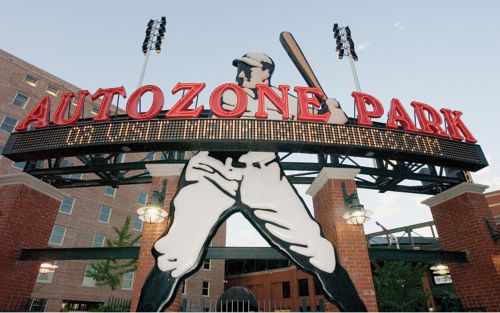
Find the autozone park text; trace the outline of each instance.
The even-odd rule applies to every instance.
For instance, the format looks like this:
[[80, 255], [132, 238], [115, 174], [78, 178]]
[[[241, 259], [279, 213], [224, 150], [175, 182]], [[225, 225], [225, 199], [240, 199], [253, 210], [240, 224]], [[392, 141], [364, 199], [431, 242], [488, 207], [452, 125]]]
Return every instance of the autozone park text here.
[[[455, 140], [476, 143], [477, 141], [461, 119], [462, 112], [443, 108], [439, 112], [429, 105], [415, 101], [411, 103], [420, 128], [416, 126], [399, 100], [393, 97], [387, 117], [386, 127], [392, 129], [402, 128], [404, 131], [422, 133]], [[236, 84], [226, 83], [215, 88], [211, 94], [209, 102], [211, 112], [218, 118], [240, 118], [245, 111], [247, 100], [245, 90]], [[129, 98], [126, 105], [126, 112], [131, 119], [138, 120], [148, 120], [157, 117], [162, 110], [164, 103], [164, 95], [159, 87], [152, 85], [145, 85], [134, 91]], [[172, 95], [184, 90], [183, 95], [165, 115], [167, 119], [188, 119], [198, 118], [204, 109], [203, 105], [193, 109], [189, 108], [195, 99], [205, 87], [205, 83], [179, 83], [172, 89]], [[296, 86], [294, 90], [298, 99], [298, 121], [325, 123], [329, 119], [330, 112], [315, 114], [310, 111], [311, 106], [320, 109], [321, 105], [319, 100], [325, 97], [318, 88]], [[259, 108], [255, 115], [255, 119], [267, 119], [267, 114], [265, 110], [264, 99], [270, 100], [282, 114], [284, 120], [289, 120], [288, 93], [290, 86], [286, 85], [278, 85], [281, 95], [272, 90], [269, 85], [257, 85]], [[88, 90], [80, 90], [77, 96], [77, 104], [74, 112], [68, 118], [67, 111], [71, 101], [76, 96], [72, 93], [63, 93], [52, 119], [52, 124], [56, 126], [63, 126], [74, 125], [81, 117], [86, 97], [90, 95]], [[361, 126], [373, 126], [372, 119], [382, 117], [384, 113], [384, 108], [378, 99], [371, 95], [359, 92], [352, 93], [357, 109], [357, 124]], [[37, 129], [49, 127], [51, 99], [47, 96], [42, 99], [16, 128], [17, 131], [25, 131], [32, 122]], [[110, 109], [113, 98], [117, 95], [126, 98], [125, 87], [117, 87], [97, 90], [91, 97], [93, 101], [102, 98], [99, 109], [93, 120], [97, 122], [108, 122], [110, 118]], [[232, 111], [225, 110], [220, 103], [221, 96], [227, 91], [234, 92], [237, 97], [237, 104]], [[141, 98], [147, 92], [152, 93], [153, 99], [149, 110], [145, 112], [138, 112], [138, 105]], [[443, 126], [443, 117], [446, 124], [445, 130]]]

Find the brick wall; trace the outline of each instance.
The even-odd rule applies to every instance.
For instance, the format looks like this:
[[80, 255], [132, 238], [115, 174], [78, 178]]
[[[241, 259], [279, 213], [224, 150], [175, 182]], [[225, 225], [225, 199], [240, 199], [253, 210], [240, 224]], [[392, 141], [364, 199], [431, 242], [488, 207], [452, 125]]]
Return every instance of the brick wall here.
[[488, 311], [500, 311], [500, 275], [495, 264], [500, 252], [500, 245], [494, 243], [485, 225], [484, 218], [488, 218], [491, 222], [492, 218], [487, 202], [483, 194], [466, 192], [438, 204], [430, 207], [440, 239], [443, 250], [456, 251], [467, 251], [469, 263], [448, 263], [452, 277], [454, 289], [459, 297], [476, 299]]
[[[131, 307], [133, 311], [136, 310], [142, 287], [150, 271], [154, 264], [154, 258], [151, 253], [151, 249], [156, 241], [165, 230], [165, 229], [169, 220], [167, 217], [162, 223], [144, 223], [143, 230], [143, 235], [141, 239], [140, 253], [138, 263], [134, 285], [134, 291], [132, 297], [132, 302]], [[180, 177], [172, 176], [167, 178], [167, 187], [164, 205], [164, 210], [169, 211], [170, 203], [177, 189], [179, 178]], [[153, 190], [161, 190], [162, 187], [163, 177], [154, 177], [150, 189], [149, 196], [150, 198]], [[181, 293], [179, 289], [176, 299], [167, 310], [170, 311], [179, 311], [181, 302]]]
[[[341, 264], [348, 272], [356, 288], [359, 295], [369, 311], [375, 311], [378, 309], [376, 299], [368, 252], [368, 248], [363, 227], [361, 226], [347, 224], [342, 215], [346, 212], [343, 197], [341, 184], [345, 183], [348, 194], [352, 194], [356, 189], [355, 181], [351, 179], [329, 179], [313, 197], [314, 211], [315, 218], [321, 225], [326, 238], [330, 240], [337, 249]], [[326, 310], [335, 310], [329, 302], [327, 303]]]
[[50, 235], [60, 201], [25, 185], [17, 184], [0, 186], [0, 232], [2, 236], [0, 243], [0, 271], [2, 275], [0, 282], [0, 311], [24, 310], [33, 288], [38, 271], [41, 262], [31, 261], [19, 262], [20, 248], [45, 248]]

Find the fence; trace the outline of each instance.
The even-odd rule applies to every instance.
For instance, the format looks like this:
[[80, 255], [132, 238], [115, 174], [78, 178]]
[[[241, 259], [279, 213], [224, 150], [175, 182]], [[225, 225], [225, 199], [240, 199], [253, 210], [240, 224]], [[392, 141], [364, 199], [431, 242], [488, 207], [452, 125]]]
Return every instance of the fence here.
[[[447, 312], [485, 312], [486, 309], [477, 298], [468, 297], [460, 298], [452, 298], [446, 297], [441, 299], [436, 311]], [[380, 312], [400, 312], [399, 308], [392, 307], [379, 302], [378, 306]]]
[[274, 300], [251, 302], [253, 301], [231, 300], [217, 303], [212, 301], [205, 301], [205, 299], [193, 299], [183, 298], [181, 306], [181, 311], [184, 312], [308, 312], [312, 311], [317, 312], [324, 312], [324, 299], [302, 298], [296, 301], [286, 299], [282, 300]]
[[131, 301], [131, 299], [110, 297], [107, 302], [104, 306], [106, 307], [102, 308], [107, 312], [126, 312], [130, 311]]

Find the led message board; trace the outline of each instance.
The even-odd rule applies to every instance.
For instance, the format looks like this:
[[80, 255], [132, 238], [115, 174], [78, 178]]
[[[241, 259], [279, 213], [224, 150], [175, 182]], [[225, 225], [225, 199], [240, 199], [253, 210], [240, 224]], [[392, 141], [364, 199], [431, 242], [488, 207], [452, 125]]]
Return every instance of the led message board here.
[[466, 170], [477, 170], [486, 166], [487, 162], [479, 145], [418, 133], [407, 132], [379, 127], [367, 127], [349, 124], [341, 125], [309, 122], [239, 119], [157, 119], [153, 120], [125, 120], [102, 123], [81, 123], [73, 126], [49, 128], [33, 131], [12, 133], [4, 151], [6, 156], [16, 161], [31, 160], [36, 156], [40, 159], [87, 154], [123, 151], [132, 152], [159, 150], [264, 151], [345, 154], [357, 156], [380, 157], [460, 168]]

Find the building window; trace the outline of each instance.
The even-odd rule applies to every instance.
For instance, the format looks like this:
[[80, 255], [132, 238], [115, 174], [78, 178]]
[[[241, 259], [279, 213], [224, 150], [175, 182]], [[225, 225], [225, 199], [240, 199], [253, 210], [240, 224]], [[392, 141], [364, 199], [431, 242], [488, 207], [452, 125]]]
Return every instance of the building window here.
[[209, 293], [210, 289], [210, 283], [207, 281], [203, 281], [202, 284], [202, 296], [209, 296], [210, 292]]
[[49, 241], [49, 244], [61, 246], [63, 243], [66, 231], [66, 228], [62, 226], [56, 225], [54, 225]]
[[49, 272], [47, 273], [38, 273], [38, 275], [36, 281], [36, 282], [43, 283], [51, 283], [53, 278], [54, 272]]
[[18, 121], [15, 119], [8, 116], [5, 116], [1, 124], [0, 125], [0, 130], [8, 133], [12, 133]]
[[15, 97], [11, 104], [13, 104], [19, 107], [24, 108], [28, 102], [29, 101], [29, 97], [21, 93], [17, 92]]
[[110, 207], [106, 206], [101, 206], [101, 208], [98, 219], [99, 222], [108, 223], [110, 218], [111, 210], [112, 210]]
[[134, 217], [133, 226], [133, 230], [140, 231], [142, 231], [143, 225], [143, 221], [137, 216]]
[[148, 152], [145, 158], [145, 161], [154, 161], [154, 152]]
[[315, 295], [321, 295], [322, 293], [322, 287], [318, 279], [315, 278], [313, 279], [314, 283], [314, 289]]
[[498, 216], [494, 216], [494, 220], [495, 224], [500, 225], [500, 215], [496, 215]]
[[290, 282], [288, 281], [284, 282], [282, 282], [282, 298], [290, 298]]
[[211, 270], [210, 269], [211, 262], [210, 259], [205, 259], [203, 263], [203, 269], [207, 270]]
[[22, 170], [24, 170], [24, 168], [27, 162], [26, 161], [23, 161], [19, 162], [13, 162], [12, 167]]
[[91, 265], [86, 265], [84, 275], [82, 282], [82, 285], [88, 287], [95, 287], [96, 283], [95, 279], [92, 278], [87, 276], [86, 274], [91, 271], [92, 271], [92, 269]]
[[125, 154], [121, 153], [116, 157], [116, 163], [123, 163], [125, 160]]
[[49, 85], [48, 86], [45, 92], [50, 95], [55, 96], [59, 93], [59, 91], [56, 87]]
[[174, 160], [185, 159], [185, 152], [183, 151], [165, 151], [160, 154], [160, 160]]
[[309, 296], [308, 281], [307, 279], [299, 279], [298, 281], [298, 285], [299, 297]]
[[74, 198], [70, 197], [67, 197], [62, 201], [60, 205], [59, 212], [67, 214], [71, 214], [74, 204]]
[[36, 87], [38, 83], [38, 79], [28, 74], [27, 74], [24, 79], [24, 83], [33, 87]]
[[92, 242], [92, 247], [104, 247], [105, 241], [105, 236], [101, 234], [94, 234]]
[[132, 290], [135, 276], [135, 272], [128, 272], [123, 274], [122, 283], [122, 289], [127, 290]]
[[110, 186], [106, 186], [104, 193], [104, 194], [109, 196], [111, 197], [115, 197], [116, 193], [116, 188], [114, 188]]
[[[65, 175], [63, 176], [70, 179], [74, 179], [79, 180], [81, 179], [83, 174], [79, 173], [73, 173], [71, 174]], [[72, 167], [73, 165], [69, 160], [65, 159], [64, 158], [61, 164], [61, 167]]]
[[95, 104], [93, 104], [91, 111], [91, 113], [95, 115], [97, 114], [99, 110], [99, 106]]
[[140, 191], [138, 195], [137, 203], [143, 206], [145, 206], [147, 202], [148, 193], [143, 191]]
[[182, 294], [185, 295], [187, 290], [187, 279], [185, 279], [184, 281], [183, 279], [181, 290], [182, 290]]

